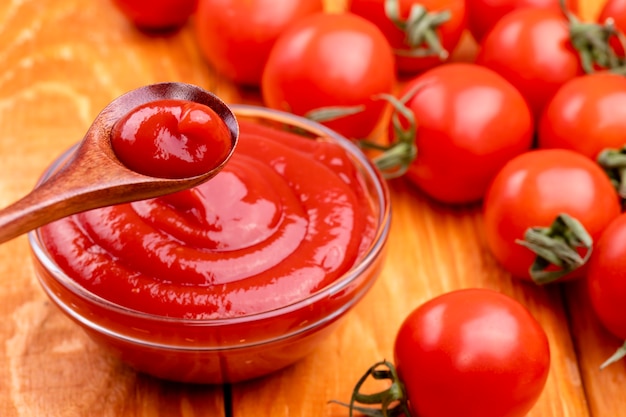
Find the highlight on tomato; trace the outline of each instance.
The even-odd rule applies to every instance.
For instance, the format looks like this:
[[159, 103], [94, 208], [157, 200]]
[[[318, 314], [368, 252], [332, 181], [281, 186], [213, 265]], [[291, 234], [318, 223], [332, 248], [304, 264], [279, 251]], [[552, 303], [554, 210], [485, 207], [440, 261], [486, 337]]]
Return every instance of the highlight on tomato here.
[[604, 368], [626, 357], [626, 312], [624, 308], [626, 304], [626, 244], [626, 214], [621, 214], [608, 226], [597, 243], [596, 248], [590, 262], [587, 276], [588, 292], [590, 297], [592, 308], [602, 325], [612, 334], [625, 342], [617, 351], [600, 366]]
[[598, 158], [601, 151], [608, 149], [619, 149], [626, 146], [626, 79], [622, 75], [607, 73], [596, 73], [575, 78], [565, 83], [548, 103], [540, 120], [537, 136], [537, 143], [540, 148], [557, 148], [570, 149], [580, 153], [594, 160]]
[[388, 175], [403, 175], [426, 194], [437, 201], [452, 204], [462, 204], [476, 202], [482, 199], [493, 177], [508, 160], [530, 149], [534, 130], [532, 115], [523, 97], [511, 84], [492, 70], [470, 63], [448, 63], [429, 70], [409, 81], [399, 95], [396, 111], [391, 118], [389, 137], [392, 143], [382, 149], [384, 153], [373, 158], [377, 166]]
[[609, 178], [598, 164], [583, 155], [567, 149], [538, 149], [519, 155], [506, 164], [493, 180], [483, 202], [483, 219], [486, 244], [496, 260], [515, 278], [533, 281], [538, 284], [580, 278], [586, 273], [588, 261], [594, 250], [594, 245], [610, 222], [620, 214], [621, 206], [616, 192]]
[[[512, 11], [530, 7], [537, 8], [546, 8], [561, 9], [562, 0], [466, 0], [468, 12], [468, 29], [476, 41], [480, 43], [485, 36], [501, 18]], [[578, 0], [567, 0], [564, 2], [567, 9], [574, 13], [578, 13]]]
[[349, 10], [375, 23], [385, 35], [394, 49], [398, 71], [407, 74], [420, 72], [446, 62], [459, 43], [462, 34], [466, 26], [466, 11], [465, 0], [351, 0], [349, 4]]
[[392, 48], [380, 29], [366, 19], [351, 13], [317, 13], [297, 21], [281, 34], [271, 51], [262, 76], [261, 93], [266, 106], [307, 117], [322, 123], [349, 138], [363, 138], [368, 136], [379, 122], [388, 103], [379, 96], [391, 93], [395, 82], [395, 64]]
[[[381, 415], [390, 416], [403, 414], [407, 417], [524, 417], [533, 406], [543, 390], [549, 373], [550, 361], [550, 350], [546, 333], [527, 308], [513, 298], [493, 290], [472, 288], [448, 292], [426, 301], [407, 316], [397, 332], [394, 347], [394, 363], [382, 361], [373, 365], [357, 383], [349, 403], [344, 405], [368, 415]], [[373, 394], [361, 393], [361, 386], [370, 378], [390, 381], [389, 389]], [[380, 404], [380, 410], [371, 406]]]
[[199, 0], [198, 9], [195, 20], [196, 41], [204, 58], [218, 73], [239, 84], [257, 87], [261, 82], [262, 72], [271, 49], [279, 35], [291, 24], [304, 17], [323, 10], [323, 0]]
[[184, 25], [196, 10], [198, 0], [112, 0], [115, 6], [135, 25], [140, 29], [152, 31], [169, 30], [178, 28]]
[[581, 22], [573, 13], [549, 8], [525, 8], [511, 12], [498, 21], [482, 41], [475, 61], [497, 72], [519, 89], [528, 102], [536, 118], [539, 118], [546, 104], [563, 84], [571, 79], [586, 73], [592, 73], [600, 69], [612, 69], [619, 68], [625, 64], [616, 54], [609, 41], [616, 31], [612, 26]]

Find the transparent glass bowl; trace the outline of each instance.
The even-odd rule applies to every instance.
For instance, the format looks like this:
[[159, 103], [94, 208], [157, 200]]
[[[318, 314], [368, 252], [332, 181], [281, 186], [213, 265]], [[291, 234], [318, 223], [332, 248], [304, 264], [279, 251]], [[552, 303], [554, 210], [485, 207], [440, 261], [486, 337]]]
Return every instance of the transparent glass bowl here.
[[[274, 310], [240, 317], [205, 320], [180, 319], [144, 313], [110, 302], [87, 290], [67, 276], [54, 262], [42, 244], [38, 230], [29, 233], [35, 271], [41, 285], [52, 301], [68, 316], [81, 326], [93, 340], [139, 371], [160, 378], [182, 382], [211, 383], [237, 382], [265, 375], [292, 364], [310, 353], [333, 329], [337, 323], [366, 293], [375, 281], [382, 267], [385, 247], [390, 225], [390, 201], [385, 181], [373, 165], [351, 141], [317, 123], [286, 113], [255, 106], [231, 105], [238, 120], [247, 119], [282, 130], [287, 126], [306, 136], [322, 137], [340, 144], [348, 153], [356, 167], [362, 174], [376, 214], [376, 235], [371, 245], [352, 268], [332, 284], [301, 300]], [[52, 164], [40, 179], [41, 183], [67, 161], [74, 149], [70, 149]]]

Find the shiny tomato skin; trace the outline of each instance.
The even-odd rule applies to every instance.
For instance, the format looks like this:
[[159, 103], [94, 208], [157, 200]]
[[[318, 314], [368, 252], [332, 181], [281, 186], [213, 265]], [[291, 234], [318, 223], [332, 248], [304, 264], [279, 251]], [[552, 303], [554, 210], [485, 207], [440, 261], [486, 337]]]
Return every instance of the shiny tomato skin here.
[[[390, 0], [351, 0], [350, 5], [350, 11], [363, 17], [375, 23], [385, 35], [394, 49], [398, 71], [405, 74], [416, 73], [431, 68], [444, 62], [439, 56], [424, 57], [410, 57], [401, 52], [411, 48], [406, 41], [406, 34], [393, 23], [385, 13], [385, 2]], [[407, 20], [412, 6], [421, 5], [430, 12], [434, 13], [446, 11], [450, 12], [450, 19], [438, 27], [437, 33], [443, 49], [451, 55], [459, 42], [466, 26], [466, 13], [465, 0], [399, 0], [399, 13], [401, 18]]]
[[550, 356], [549, 344], [545, 333], [541, 326], [525, 307], [512, 298], [496, 291], [484, 289], [464, 289], [450, 292], [431, 299], [414, 310], [403, 322], [397, 334], [394, 349], [395, 362], [399, 375], [407, 390], [410, 408], [418, 417], [523, 417], [535, 403], [543, 389], [549, 372]]
[[536, 118], [539, 118], [545, 105], [565, 82], [584, 73], [578, 54], [571, 42], [567, 19], [560, 10], [535, 8], [527, 8], [511, 12], [502, 18], [485, 37], [481, 43], [476, 62], [497, 72], [514, 85], [526, 98]]
[[272, 46], [280, 34], [292, 23], [306, 16], [323, 10], [323, 0], [199, 0], [195, 23], [196, 40], [202, 54], [207, 61], [217, 72], [238, 84], [254, 86], [259, 86], [264, 66]]
[[147, 30], [165, 30], [179, 27], [186, 23], [190, 16], [195, 12], [198, 0], [113, 0], [113, 2], [124, 15], [139, 28]]
[[594, 312], [606, 329], [622, 340], [626, 340], [626, 314], [624, 308], [626, 301], [626, 244], [626, 214], [620, 214], [606, 229], [596, 246], [595, 251], [590, 261], [587, 278], [588, 288], [590, 298]]
[[280, 36], [271, 51], [263, 74], [261, 88], [263, 100], [266, 106], [304, 116], [311, 111], [327, 107], [351, 107], [364, 106], [363, 110], [351, 115], [323, 122], [327, 126], [350, 138], [363, 138], [368, 136], [379, 121], [386, 106], [386, 102], [375, 97], [381, 94], [391, 94], [395, 81], [395, 65], [393, 53], [388, 41], [375, 25], [362, 17], [349, 13], [319, 13], [307, 17], [295, 23]]
[[[525, 231], [531, 227], [549, 227], [560, 213], [565, 213], [581, 222], [595, 243], [610, 222], [619, 215], [621, 209], [617, 193], [604, 171], [592, 160], [574, 151], [563, 149], [541, 149], [528, 152], [513, 159], [503, 167], [494, 179], [483, 202], [483, 218], [486, 242], [495, 259], [515, 278], [530, 280], [529, 269], [535, 258], [535, 253], [515, 241], [524, 238]], [[586, 265], [566, 275], [563, 279], [572, 279], [582, 277], [586, 270]]]
[[549, 102], [544, 111], [538, 129], [538, 146], [542, 148], [561, 148], [574, 150], [595, 160], [601, 150], [608, 148], [619, 149], [626, 144], [626, 81], [623, 76], [609, 73], [596, 73], [575, 78], [563, 85]]
[[465, 63], [450, 63], [432, 69], [408, 82], [400, 96], [418, 86], [423, 86], [405, 103], [415, 116], [417, 127], [415, 142], [418, 150], [416, 158], [410, 166], [406, 174], [407, 179], [435, 200], [446, 203], [459, 204], [476, 202], [482, 199], [491, 180], [508, 160], [531, 148], [534, 125], [528, 106], [517, 90], [495, 72], [477, 65]]
[[[551, 8], [560, 9], [560, 0], [466, 0], [468, 11], [468, 29], [476, 41], [480, 42], [496, 23], [504, 16], [512, 11], [530, 7], [539, 8]], [[566, 0], [565, 2], [568, 10], [574, 13], [578, 12], [578, 0]]]

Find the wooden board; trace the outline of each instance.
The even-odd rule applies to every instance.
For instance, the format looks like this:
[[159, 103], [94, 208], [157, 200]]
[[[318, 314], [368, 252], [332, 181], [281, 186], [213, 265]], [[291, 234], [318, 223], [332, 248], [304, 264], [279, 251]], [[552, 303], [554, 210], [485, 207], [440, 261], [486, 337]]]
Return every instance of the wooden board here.
[[[418, 304], [442, 292], [465, 287], [496, 288], [519, 299], [539, 319], [549, 336], [553, 357], [548, 384], [530, 417], [598, 417], [626, 415], [626, 365], [624, 361], [600, 372], [597, 366], [621, 343], [606, 333], [590, 313], [582, 284], [539, 288], [513, 281], [492, 259], [483, 240], [479, 206], [453, 208], [433, 203], [401, 179], [390, 182], [394, 210], [387, 263], [376, 285], [324, 344], [305, 360], [270, 377], [231, 386], [193, 386], [164, 382], [137, 374], [104, 354], [48, 301], [33, 276], [25, 236], [0, 245], [0, 416], [312, 416], [347, 416], [346, 409], [328, 403], [329, 399], [348, 400], [352, 386], [369, 364], [392, 355], [393, 337], [403, 317]], [[0, 2], [0, 207], [27, 193], [50, 160], [81, 138], [97, 112], [115, 97], [140, 85], [163, 81], [182, 81], [197, 84], [216, 93], [229, 103], [260, 103], [258, 91], [239, 88], [218, 75], [200, 58], [190, 26], [169, 36], [148, 36], [135, 30], [107, 0], [10, 0]], [[467, 36], [455, 59], [471, 59], [475, 46]], [[593, 0], [581, 0], [583, 15], [593, 17], [601, 6]], [[341, 10], [345, 2], [328, 0], [329, 10]]]

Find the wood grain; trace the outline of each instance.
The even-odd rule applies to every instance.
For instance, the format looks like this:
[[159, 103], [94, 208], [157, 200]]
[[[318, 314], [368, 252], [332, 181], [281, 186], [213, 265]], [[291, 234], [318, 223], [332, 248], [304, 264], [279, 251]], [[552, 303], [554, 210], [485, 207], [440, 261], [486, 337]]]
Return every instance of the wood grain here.
[[[432, 202], [403, 180], [390, 181], [394, 211], [387, 263], [374, 288], [321, 347], [301, 362], [267, 378], [226, 387], [191, 386], [160, 381], [136, 373], [105, 355], [46, 299], [33, 275], [26, 238], [21, 237], [0, 246], [0, 416], [237, 416], [347, 416], [345, 408], [328, 403], [329, 399], [348, 400], [352, 385], [370, 364], [384, 358], [392, 359], [393, 336], [405, 315], [420, 303], [442, 292], [465, 287], [489, 287], [511, 295], [527, 306], [548, 332], [553, 359], [547, 387], [529, 417], [600, 417], [626, 415], [626, 365], [624, 361], [600, 372], [597, 366], [621, 344], [604, 331], [590, 312], [583, 283], [539, 288], [512, 280], [491, 257], [483, 241], [480, 207], [474, 206], [452, 208]], [[261, 103], [257, 90], [239, 88], [218, 75], [200, 58], [190, 26], [168, 36], [148, 36], [134, 29], [106, 0], [14, 0], [0, 3], [0, 207], [26, 194], [52, 159], [82, 137], [99, 111], [114, 98], [141, 85], [164, 81], [180, 81], [201, 85], [230, 103]], [[467, 36], [454, 59], [470, 60], [476, 47]], [[593, 0], [581, 0], [581, 12], [588, 17], [596, 15], [601, 4]], [[340, 11], [346, 1], [328, 0], [328, 10]]]

